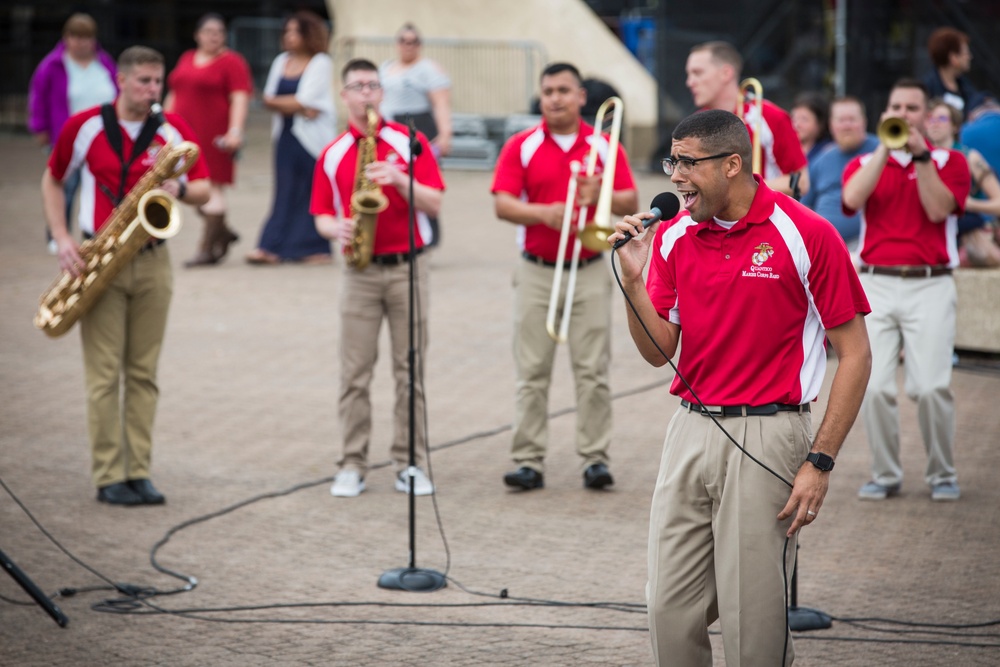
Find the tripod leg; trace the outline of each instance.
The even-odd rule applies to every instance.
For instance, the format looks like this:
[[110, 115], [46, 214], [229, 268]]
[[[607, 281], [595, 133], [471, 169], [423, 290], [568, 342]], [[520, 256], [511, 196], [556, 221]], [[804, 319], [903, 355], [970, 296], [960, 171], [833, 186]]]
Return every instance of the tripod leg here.
[[0, 564], [8, 573], [60, 627], [66, 627], [69, 620], [63, 613], [34, 583], [28, 576], [24, 574], [4, 552], [0, 549]]

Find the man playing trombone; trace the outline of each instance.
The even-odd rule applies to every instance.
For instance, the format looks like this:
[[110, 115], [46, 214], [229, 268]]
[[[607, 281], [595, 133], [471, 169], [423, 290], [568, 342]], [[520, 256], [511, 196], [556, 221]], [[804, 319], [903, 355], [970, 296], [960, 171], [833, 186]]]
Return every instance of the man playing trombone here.
[[[763, 92], [755, 79], [740, 80], [743, 61], [737, 50], [729, 43], [722, 41], [711, 41], [692, 47], [686, 65], [686, 83], [699, 109], [717, 109], [735, 113], [744, 121], [750, 133], [753, 149], [753, 171], [762, 175], [770, 189], [787, 194], [793, 194], [789, 178], [794, 174], [799, 173], [798, 190], [804, 195], [810, 187], [806, 159], [787, 112], [763, 98]], [[756, 86], [756, 97], [752, 100], [744, 94], [744, 87]]]
[[[539, 125], [516, 134], [506, 142], [497, 163], [492, 189], [497, 217], [519, 226], [518, 239], [522, 256], [514, 272], [514, 354], [517, 376], [512, 457], [519, 468], [503, 477], [506, 484], [515, 489], [530, 490], [544, 487], [544, 462], [548, 441], [547, 413], [549, 388], [557, 342], [551, 334], [550, 302], [565, 303], [560, 319], [569, 319], [566, 333], [577, 396], [576, 450], [584, 460], [584, 486], [597, 490], [613, 484], [607, 454], [612, 432], [609, 380], [611, 299], [611, 279], [598, 251], [578, 247], [559, 256], [560, 245], [569, 249], [561, 230], [574, 224], [574, 230], [585, 224], [580, 212], [607, 207], [603, 214], [626, 215], [638, 209], [637, 191], [625, 152], [618, 145], [617, 136], [606, 137], [581, 119], [581, 110], [587, 99], [578, 70], [568, 62], [548, 64], [540, 76], [540, 106], [543, 118]], [[561, 271], [572, 278], [556, 283]], [[611, 187], [601, 188], [603, 178], [611, 179]], [[578, 167], [581, 175], [574, 177], [571, 165]], [[598, 190], [608, 193], [599, 204]], [[593, 157], [592, 167], [585, 162]]]

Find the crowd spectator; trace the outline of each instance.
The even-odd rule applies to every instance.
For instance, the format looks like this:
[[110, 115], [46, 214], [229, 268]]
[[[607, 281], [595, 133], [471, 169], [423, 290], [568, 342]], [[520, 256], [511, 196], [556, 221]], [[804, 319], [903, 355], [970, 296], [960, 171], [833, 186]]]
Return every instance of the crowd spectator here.
[[809, 164], [830, 145], [831, 141], [828, 121], [829, 115], [829, 106], [826, 96], [821, 93], [809, 91], [800, 94], [796, 99], [790, 114], [793, 127], [799, 140], [803, 152]]
[[272, 265], [287, 261], [321, 264], [332, 261], [330, 243], [318, 233], [310, 209], [311, 185], [317, 157], [335, 135], [332, 58], [326, 53], [329, 34], [324, 21], [312, 11], [301, 10], [285, 20], [282, 38], [283, 51], [272, 62], [263, 93], [263, 104], [273, 112], [272, 135], [274, 142], [274, 198], [271, 212], [264, 224], [257, 247], [246, 258], [250, 264]]
[[[33, 73], [29, 86], [28, 109], [28, 128], [40, 145], [49, 150], [57, 141], [63, 126], [70, 116], [91, 107], [111, 102], [117, 96], [116, 65], [111, 56], [98, 45], [97, 38], [98, 24], [89, 14], [75, 13], [68, 18], [63, 28], [62, 39], [43, 59]], [[75, 170], [64, 179], [66, 206], [65, 217], [67, 225], [71, 225], [73, 200], [80, 185], [80, 174]], [[58, 248], [50, 232], [46, 227], [49, 253], [55, 254]]]
[[930, 35], [927, 46], [933, 69], [926, 77], [924, 82], [931, 97], [942, 97], [946, 102], [959, 109], [964, 117], [970, 110], [972, 101], [977, 92], [965, 75], [971, 70], [972, 56], [968, 35], [954, 28], [943, 27], [935, 30]]

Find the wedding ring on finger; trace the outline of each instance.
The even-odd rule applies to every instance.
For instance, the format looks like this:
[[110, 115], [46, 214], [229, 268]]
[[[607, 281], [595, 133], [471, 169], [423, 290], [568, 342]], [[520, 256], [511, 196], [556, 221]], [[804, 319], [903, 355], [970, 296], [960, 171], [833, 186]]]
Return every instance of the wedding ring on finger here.
[[811, 517], [815, 517], [816, 516], [816, 512], [811, 510], [807, 510], [807, 515]]

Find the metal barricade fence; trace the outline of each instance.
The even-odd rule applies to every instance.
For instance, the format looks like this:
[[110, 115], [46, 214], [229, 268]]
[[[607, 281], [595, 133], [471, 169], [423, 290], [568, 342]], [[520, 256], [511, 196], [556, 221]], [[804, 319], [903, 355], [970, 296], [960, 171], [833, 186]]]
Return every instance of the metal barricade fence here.
[[[544, 47], [540, 42], [465, 39], [461, 38], [422, 38], [422, 55], [435, 61], [447, 72], [452, 82], [451, 98], [453, 112], [480, 115], [487, 117], [503, 117], [511, 114], [528, 113], [537, 88], [537, 79], [548, 57]], [[396, 57], [395, 37], [343, 37], [334, 42], [334, 58], [339, 67], [352, 57], [365, 57], [377, 65]]]

